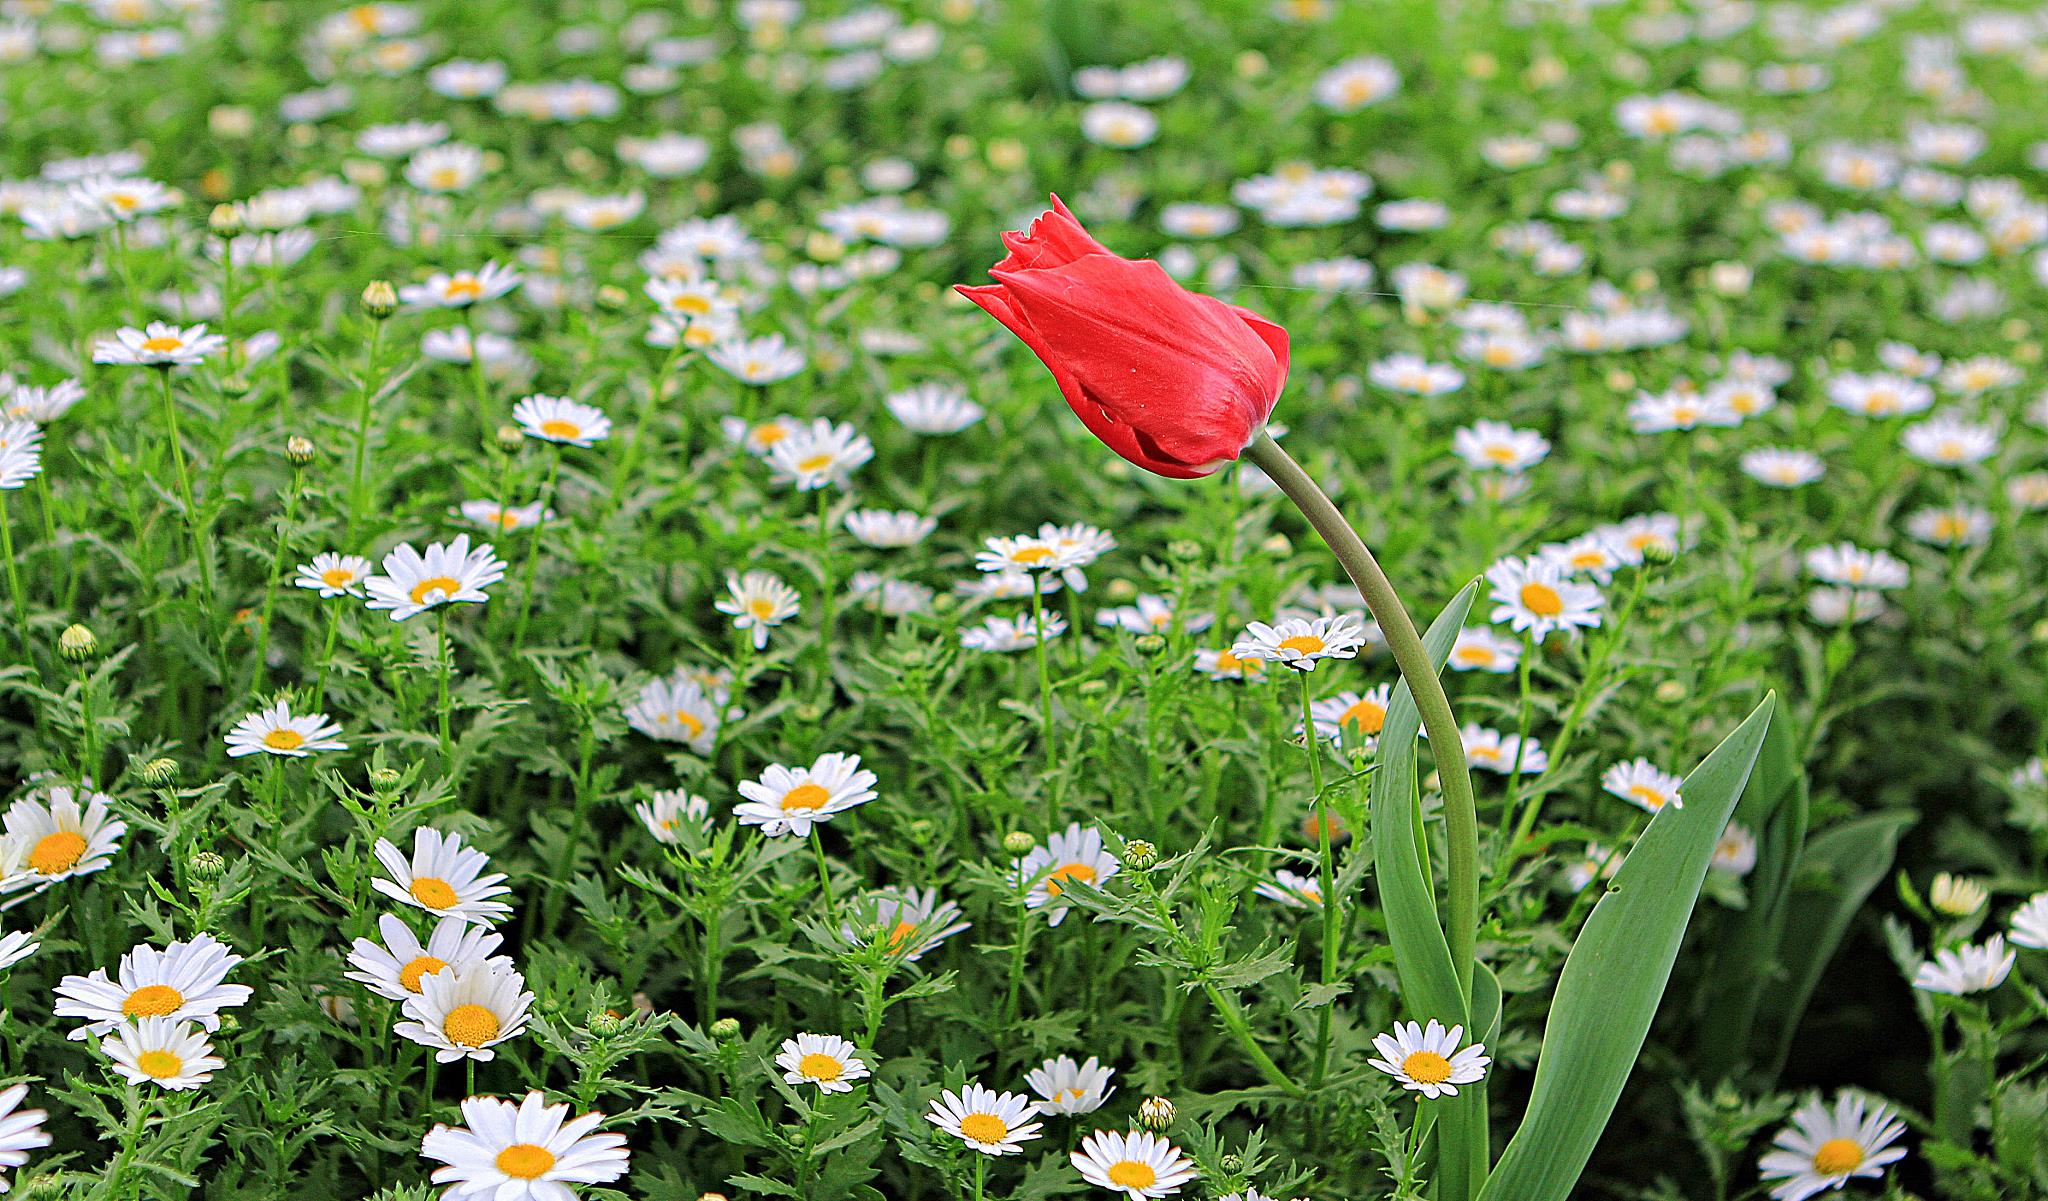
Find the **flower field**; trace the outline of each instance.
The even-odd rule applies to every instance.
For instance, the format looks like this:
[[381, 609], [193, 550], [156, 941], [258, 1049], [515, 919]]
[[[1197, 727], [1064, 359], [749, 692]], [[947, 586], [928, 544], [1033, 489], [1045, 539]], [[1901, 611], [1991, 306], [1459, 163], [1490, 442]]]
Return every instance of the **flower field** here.
[[931, 0], [423, 0], [341, 7], [246, 0], [0, 0], [0, 1194], [93, 1199], [1128, 1201], [1801, 1201], [1813, 1197], [2048, 1199], [2048, 115], [2048, 15], [1976, 1]]

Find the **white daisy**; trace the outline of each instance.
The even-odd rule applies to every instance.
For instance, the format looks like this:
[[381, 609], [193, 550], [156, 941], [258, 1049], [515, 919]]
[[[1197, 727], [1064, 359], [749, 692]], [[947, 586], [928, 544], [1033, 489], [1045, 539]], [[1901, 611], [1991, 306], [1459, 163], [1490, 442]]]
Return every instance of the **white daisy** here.
[[1059, 637], [1068, 630], [1065, 620], [1057, 614], [1046, 613], [1034, 618], [1031, 614], [1015, 618], [987, 617], [980, 626], [963, 629], [959, 634], [960, 645], [964, 648], [985, 653], [1008, 653], [1029, 649], [1037, 645], [1041, 631], [1048, 642]]
[[709, 803], [705, 798], [691, 794], [679, 788], [655, 791], [646, 802], [636, 803], [635, 813], [657, 842], [674, 845], [680, 841], [680, 833], [686, 824], [702, 827], [709, 822]]
[[1071, 1163], [1090, 1184], [1124, 1194], [1131, 1201], [1148, 1201], [1178, 1194], [1182, 1186], [1197, 1177], [1195, 1164], [1167, 1139], [1147, 1131], [1118, 1132], [1102, 1130], [1091, 1133], [1070, 1156]]
[[1559, 630], [1569, 631], [1600, 625], [1602, 596], [1594, 585], [1567, 578], [1562, 566], [1540, 557], [1509, 558], [1499, 561], [1485, 573], [1491, 585], [1490, 596], [1495, 603], [1489, 619], [1496, 623], [1504, 623], [1538, 641]]
[[1907, 427], [1901, 435], [1902, 444], [1908, 453], [1921, 462], [1940, 467], [1958, 467], [1980, 463], [1994, 455], [1998, 449], [2000, 429], [1995, 423], [1969, 421], [1951, 412], [1943, 412], [1926, 421]]
[[1405, 1089], [1422, 1093], [1426, 1098], [1457, 1095], [1457, 1086], [1482, 1080], [1491, 1061], [1485, 1054], [1482, 1043], [1460, 1049], [1464, 1028], [1456, 1024], [1447, 1030], [1433, 1017], [1425, 1027], [1415, 1022], [1396, 1022], [1393, 1035], [1379, 1034], [1373, 1040], [1381, 1058], [1369, 1060], [1369, 1065], [1397, 1078]]
[[852, 917], [842, 925], [841, 934], [851, 946], [864, 946], [877, 936], [886, 939], [890, 951], [906, 962], [914, 962], [952, 936], [969, 928], [970, 922], [959, 920], [962, 911], [956, 903], [941, 900], [936, 889], [884, 890], [860, 902]]
[[1070, 905], [1060, 899], [1064, 885], [1075, 880], [1099, 887], [1122, 869], [1119, 860], [1105, 851], [1101, 831], [1092, 827], [1084, 829], [1076, 821], [1031, 850], [1015, 866], [1012, 878], [1013, 885], [1026, 888], [1026, 906], [1031, 909], [1045, 908], [1049, 926], [1058, 926], [1067, 914]]
[[243, 958], [209, 935], [201, 934], [189, 941], [174, 942], [162, 949], [138, 944], [122, 957], [112, 980], [102, 968], [86, 976], [66, 975], [56, 987], [55, 1016], [81, 1018], [86, 1022], [68, 1035], [72, 1041], [103, 1034], [127, 1021], [151, 1017], [196, 1021], [208, 1032], [220, 1028], [220, 1010], [244, 1004], [254, 992], [249, 986], [224, 984], [226, 976]]
[[980, 421], [984, 414], [982, 407], [970, 400], [962, 387], [942, 383], [927, 383], [889, 394], [884, 403], [900, 423], [911, 432], [928, 436], [941, 436], [957, 433]]
[[1262, 881], [1254, 889], [1254, 894], [1293, 908], [1320, 908], [1323, 902], [1320, 884], [1315, 878], [1301, 875], [1285, 869], [1276, 869], [1272, 882]]
[[2012, 913], [2009, 924], [2011, 942], [2017, 946], [2040, 950], [2048, 950], [2048, 891], [2036, 894]]
[[1043, 1061], [1039, 1067], [1026, 1073], [1026, 1083], [1040, 1099], [1035, 1107], [1041, 1115], [1081, 1115], [1097, 1111], [1116, 1090], [1110, 1082], [1115, 1071], [1092, 1056], [1078, 1064], [1071, 1056], [1063, 1055]]
[[1035, 1108], [1029, 1098], [1020, 1094], [998, 1093], [979, 1084], [968, 1084], [957, 1094], [948, 1089], [932, 1102], [926, 1120], [962, 1141], [969, 1148], [984, 1155], [998, 1156], [1022, 1153], [1022, 1143], [1040, 1137], [1043, 1124], [1031, 1118]]
[[490, 599], [483, 589], [503, 579], [506, 564], [496, 557], [490, 543], [471, 548], [468, 534], [459, 535], [450, 543], [431, 543], [423, 554], [408, 544], [401, 544], [382, 559], [383, 574], [369, 577], [365, 582], [371, 610], [390, 610], [392, 621], [401, 621], [445, 604], [460, 603], [480, 604]]
[[1668, 806], [1674, 809], [1683, 809], [1683, 802], [1680, 792], [1681, 778], [1658, 768], [1647, 757], [1612, 764], [1601, 776], [1602, 787], [1609, 793], [1654, 814]]
[[143, 329], [124, 327], [116, 331], [113, 340], [103, 339], [95, 344], [92, 358], [96, 364], [165, 367], [198, 364], [208, 356], [226, 348], [226, 338], [207, 333], [205, 323], [184, 328], [165, 322], [153, 322]]
[[437, 916], [451, 916], [488, 928], [512, 913], [511, 905], [493, 898], [511, 893], [503, 873], [484, 874], [490, 863], [486, 854], [464, 846], [460, 834], [444, 834], [424, 825], [416, 830], [410, 860], [388, 840], [379, 839], [373, 850], [391, 879], [373, 878], [371, 886], [400, 903], [422, 909]]
[[859, 1057], [855, 1045], [841, 1036], [801, 1033], [783, 1041], [775, 1063], [784, 1070], [783, 1080], [790, 1084], [814, 1084], [824, 1093], [841, 1093], [853, 1091], [853, 1082], [870, 1076], [869, 1065]]
[[536, 394], [523, 398], [514, 405], [513, 417], [527, 437], [554, 443], [588, 447], [607, 438], [611, 430], [611, 421], [599, 408], [564, 397]]
[[395, 1024], [393, 1032], [434, 1050], [437, 1061], [447, 1063], [466, 1058], [488, 1063], [495, 1058], [494, 1046], [525, 1031], [534, 995], [524, 989], [524, 977], [503, 958], [482, 962], [466, 970], [446, 970], [421, 976], [419, 993], [408, 997], [403, 1004], [404, 1021]]
[[[0, 1092], [0, 1168], [16, 1168], [26, 1163], [29, 1151], [50, 1145], [51, 1137], [41, 1128], [48, 1114], [40, 1109], [19, 1109], [29, 1087], [24, 1082]], [[0, 1178], [0, 1192], [11, 1186], [11, 1182]]]
[[0, 839], [0, 893], [29, 889], [39, 891], [65, 879], [97, 872], [109, 865], [127, 830], [126, 822], [110, 815], [111, 796], [84, 789], [82, 807], [78, 790], [59, 785], [15, 801], [4, 816], [4, 839]]
[[301, 588], [316, 591], [320, 597], [362, 596], [362, 583], [370, 574], [373, 565], [365, 557], [334, 552], [324, 552], [315, 556], [311, 562], [298, 567], [294, 583]]
[[1074, 564], [1072, 554], [1064, 551], [1049, 538], [1032, 535], [985, 538], [984, 549], [976, 552], [976, 566], [985, 573], [1011, 573], [1045, 571], [1061, 571]]
[[787, 345], [781, 334], [771, 334], [757, 338], [725, 340], [707, 350], [704, 358], [743, 383], [765, 385], [788, 379], [803, 369], [807, 361], [803, 352]]
[[1903, 588], [1910, 581], [1910, 569], [1902, 562], [1882, 550], [1867, 550], [1846, 542], [1813, 548], [1806, 552], [1804, 562], [1809, 573], [1827, 583], [1860, 590], [1885, 590]]
[[191, 1023], [162, 1017], [148, 1017], [118, 1026], [101, 1041], [100, 1048], [113, 1062], [116, 1072], [134, 1085], [151, 1084], [171, 1091], [194, 1091], [209, 1081], [215, 1071], [226, 1066], [225, 1061], [213, 1054], [213, 1047], [202, 1031]]
[[[1134, 634], [1163, 634], [1173, 626], [1176, 612], [1169, 598], [1154, 594], [1139, 594], [1133, 605], [1099, 609], [1095, 618], [1098, 625], [1121, 629]], [[1197, 613], [1184, 617], [1180, 627], [1188, 633], [1201, 633], [1214, 625], [1214, 613]]]
[[1392, 685], [1383, 683], [1365, 692], [1345, 691], [1311, 704], [1311, 715], [1320, 738], [1368, 750], [1375, 745], [1391, 702]]
[[596, 1132], [605, 1116], [594, 1112], [571, 1118], [567, 1104], [546, 1105], [544, 1094], [534, 1090], [519, 1103], [488, 1097], [470, 1097], [460, 1104], [465, 1127], [438, 1124], [422, 1138], [421, 1157], [446, 1165], [433, 1170], [431, 1181], [449, 1186], [443, 1195], [451, 1201], [575, 1201], [574, 1185], [610, 1183], [624, 1177], [628, 1169], [629, 1157], [625, 1135]]
[[1449, 657], [1449, 666], [1455, 671], [1481, 671], [1493, 674], [1508, 674], [1517, 668], [1523, 647], [1519, 640], [1504, 636], [1487, 627], [1467, 627], [1460, 630]]
[[656, 741], [682, 743], [698, 754], [708, 754], [715, 744], [721, 721], [721, 707], [706, 695], [701, 684], [679, 671], [667, 678], [657, 678], [644, 685], [636, 699], [624, 709], [623, 716], [631, 728]]
[[375, 994], [401, 1003], [420, 993], [422, 978], [444, 970], [468, 970], [492, 958], [503, 940], [501, 936], [456, 917], [445, 917], [436, 922], [426, 942], [422, 943], [409, 925], [398, 916], [384, 913], [378, 921], [381, 943], [367, 938], [355, 938], [347, 960], [356, 969], [345, 976], [363, 984]]
[[808, 837], [814, 825], [824, 823], [839, 813], [875, 799], [876, 774], [860, 768], [860, 756], [833, 752], [822, 755], [808, 768], [791, 768], [775, 763], [766, 768], [758, 781], [742, 781], [736, 788], [745, 800], [733, 809], [740, 824], [760, 826], [765, 835]]
[[776, 480], [792, 484], [800, 491], [813, 491], [830, 485], [845, 488], [853, 471], [874, 458], [872, 442], [850, 425], [819, 418], [806, 425], [799, 425], [771, 448], [767, 457]]
[[733, 617], [734, 628], [743, 631], [751, 630], [753, 647], [757, 651], [765, 648], [771, 628], [779, 625], [800, 613], [800, 601], [796, 591], [771, 573], [756, 570], [728, 577], [729, 598], [716, 601], [714, 608]]
[[1283, 619], [1276, 627], [1255, 621], [1246, 626], [1249, 637], [1234, 644], [1232, 653], [1242, 659], [1255, 659], [1280, 662], [1295, 670], [1313, 671], [1317, 662], [1327, 658], [1353, 659], [1358, 649], [1368, 642], [1363, 620], [1355, 614], [1347, 613], [1329, 617]]
[[1471, 722], [1461, 728], [1461, 738], [1467, 759], [1471, 767], [1503, 774], [1520, 773], [1526, 775], [1541, 774], [1548, 766], [1547, 753], [1541, 749], [1539, 741], [1532, 737], [1525, 740], [1517, 734], [1500, 732]]
[[280, 700], [267, 708], [242, 718], [225, 737], [229, 757], [238, 758], [261, 753], [283, 757], [303, 758], [315, 753], [346, 750], [348, 745], [338, 738], [342, 728], [323, 713], [295, 716], [290, 712], [287, 701]]
[[922, 543], [937, 527], [937, 519], [907, 510], [893, 511], [874, 509], [862, 509], [848, 512], [842, 522], [847, 530], [863, 545], [880, 549], [906, 548]]
[[1718, 840], [1710, 861], [1711, 869], [1736, 877], [1746, 876], [1755, 867], [1758, 849], [1755, 835], [1745, 826], [1731, 821]]
[[1963, 995], [1995, 989], [2004, 982], [2015, 963], [2017, 953], [2006, 948], [2003, 935], [1994, 933], [1984, 944], [1968, 944], [1936, 950], [1935, 960], [1920, 965], [1912, 981], [1913, 987], [1924, 991], [1952, 995]]
[[1743, 454], [1739, 462], [1743, 472], [1766, 486], [1777, 488], [1797, 488], [1816, 481], [1825, 473], [1825, 468], [1818, 456], [1803, 450], [1773, 447], [1756, 449]]
[[1889, 1146], [1905, 1132], [1905, 1124], [1895, 1119], [1887, 1105], [1879, 1104], [1866, 1111], [1866, 1098], [1852, 1092], [1839, 1093], [1832, 1111], [1815, 1095], [1794, 1112], [1790, 1123], [1773, 1138], [1774, 1149], [1761, 1157], [1759, 1167], [1762, 1179], [1780, 1181], [1769, 1192], [1774, 1201], [1802, 1201], [1826, 1190], [1839, 1188], [1852, 1178], [1882, 1178], [1885, 1166], [1905, 1157], [1905, 1149]]
[[26, 959], [40, 949], [41, 943], [33, 932], [23, 931], [12, 931], [0, 936], [0, 972]]
[[1500, 421], [1482, 420], [1470, 426], [1458, 429], [1453, 436], [1453, 451], [1470, 467], [1476, 470], [1496, 470], [1508, 472], [1521, 472], [1541, 461], [1549, 452], [1551, 443], [1536, 431], [1516, 428]]
[[416, 309], [450, 308], [461, 309], [506, 295], [520, 285], [522, 278], [518, 271], [488, 262], [479, 270], [431, 274], [425, 282], [402, 287], [398, 290], [400, 298], [408, 307]]

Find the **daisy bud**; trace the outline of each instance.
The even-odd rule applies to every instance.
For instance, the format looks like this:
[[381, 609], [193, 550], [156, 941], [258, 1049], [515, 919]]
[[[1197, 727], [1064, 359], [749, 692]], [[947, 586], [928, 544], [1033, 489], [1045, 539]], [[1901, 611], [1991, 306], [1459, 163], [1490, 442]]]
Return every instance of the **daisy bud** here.
[[1747, 294], [1750, 289], [1753, 276], [1750, 267], [1745, 263], [1730, 260], [1713, 263], [1708, 270], [1708, 282], [1713, 291], [1727, 297], [1737, 297]]
[[597, 307], [604, 311], [613, 312], [622, 311], [630, 305], [631, 298], [625, 290], [615, 285], [606, 285], [597, 289], [593, 298]]
[[226, 860], [218, 853], [207, 849], [193, 853], [188, 862], [188, 868], [197, 877], [204, 880], [216, 880], [226, 871]]
[[230, 203], [216, 205], [209, 214], [208, 223], [211, 232], [222, 238], [234, 238], [245, 230], [245, 218], [241, 205]]
[[1656, 687], [1654, 694], [1656, 700], [1664, 704], [1675, 704], [1685, 699], [1689, 691], [1683, 682], [1676, 680], [1665, 680]]
[[1260, 545], [1261, 554], [1277, 557], [1283, 557], [1291, 553], [1291, 541], [1283, 534], [1276, 533], [1263, 540]]
[[1138, 1114], [1138, 1120], [1141, 1126], [1154, 1131], [1164, 1131], [1172, 1125], [1175, 1117], [1175, 1108], [1172, 1102], [1163, 1096], [1152, 1096], [1144, 1099], [1141, 1103]]
[[2031, 638], [2038, 643], [2048, 643], [2048, 620], [2044, 620], [2035, 624], [2031, 631]]
[[585, 1024], [586, 1031], [597, 1038], [609, 1037], [617, 1034], [625, 1028], [625, 1022], [620, 1016], [608, 1010], [597, 1010], [588, 1015]]
[[140, 770], [140, 776], [145, 785], [152, 788], [166, 788], [175, 783], [179, 773], [179, 764], [175, 760], [168, 758], [156, 758], [146, 762]]
[[1031, 851], [1036, 844], [1036, 838], [1031, 834], [1024, 831], [1013, 831], [1005, 836], [1002, 844], [1005, 851], [1012, 855], [1023, 855]]
[[1670, 565], [1676, 558], [1675, 549], [1663, 540], [1647, 543], [1641, 550], [1644, 567], [1661, 567]]
[[1092, 679], [1081, 682], [1076, 688], [1077, 695], [1084, 696], [1099, 696], [1106, 692], [1109, 686], [1107, 681], [1099, 679]]
[[74, 623], [61, 632], [58, 642], [59, 653], [66, 659], [75, 662], [82, 662], [95, 656], [98, 650], [97, 638], [86, 625]]
[[1138, 594], [1137, 586], [1129, 580], [1119, 579], [1111, 582], [1107, 587], [1106, 592], [1109, 599], [1115, 603], [1124, 604], [1134, 601]]
[[1155, 656], [1163, 652], [1167, 646], [1167, 640], [1162, 636], [1155, 634], [1146, 634], [1137, 638], [1134, 644], [1139, 653], [1148, 656]]
[[1255, 50], [1247, 50], [1239, 54], [1234, 61], [1234, 69], [1240, 78], [1249, 80], [1260, 78], [1266, 74], [1270, 65], [1267, 57]]
[[1227, 1174], [1235, 1174], [1243, 1169], [1243, 1161], [1241, 1157], [1235, 1154], [1224, 1154], [1218, 1161], [1218, 1167], [1221, 1172]]
[[285, 447], [285, 456], [292, 464], [302, 466], [311, 463], [315, 457], [315, 446], [311, 440], [301, 435], [291, 435], [287, 440]]
[[1123, 853], [1123, 864], [1134, 871], [1147, 871], [1157, 862], [1158, 852], [1155, 844], [1142, 840], [1131, 840], [1126, 843]]
[[506, 453], [516, 452], [523, 444], [524, 435], [516, 425], [501, 425], [495, 432], [495, 442], [498, 449]]
[[395, 769], [384, 767], [371, 769], [368, 778], [373, 791], [381, 794], [390, 792], [398, 786], [402, 778], [401, 773]]
[[361, 298], [361, 302], [367, 314], [374, 319], [381, 321], [393, 315], [398, 308], [398, 298], [394, 287], [388, 280], [374, 280], [364, 288]]
[[741, 1034], [741, 1025], [737, 1019], [728, 1017], [719, 1019], [713, 1023], [710, 1029], [711, 1034], [718, 1042], [730, 1042], [739, 1038]]
[[1609, 372], [1606, 377], [1607, 386], [1612, 390], [1618, 392], [1630, 391], [1635, 387], [1636, 381], [1632, 373], [1618, 369]]
[[1982, 908], [1988, 899], [1988, 889], [1974, 878], [1957, 876], [1945, 872], [1935, 875], [1930, 892], [1930, 901], [1938, 912], [1951, 917], [1967, 917]]

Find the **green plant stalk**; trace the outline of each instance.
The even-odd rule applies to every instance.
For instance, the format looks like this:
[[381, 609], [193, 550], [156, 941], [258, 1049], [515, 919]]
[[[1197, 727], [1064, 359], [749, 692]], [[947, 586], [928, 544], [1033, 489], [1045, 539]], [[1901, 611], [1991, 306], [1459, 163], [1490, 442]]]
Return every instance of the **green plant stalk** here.
[[447, 630], [447, 604], [437, 605], [437, 703], [439, 752], [445, 765], [452, 757], [452, 739], [450, 693], [450, 678], [453, 658]]
[[[1314, 724], [1309, 672], [1298, 672], [1304, 745], [1309, 763], [1311, 782], [1310, 814], [1317, 827], [1320, 862], [1320, 889], [1323, 917], [1321, 982], [1327, 988], [1336, 982], [1343, 932], [1343, 911], [1336, 884], [1329, 815], [1323, 800], [1324, 783], [1318, 734]], [[1321, 1006], [1311, 1080], [1311, 1087], [1320, 1086], [1326, 1073], [1331, 1040], [1333, 1003]]]
[[33, 659], [29, 636], [28, 607], [11, 531], [11, 518], [7, 511], [6, 490], [0, 488], [0, 554], [6, 558], [8, 580], [16, 617], [16, 632], [24, 664], [33, 666]]
[[291, 529], [296, 523], [298, 502], [303, 483], [303, 470], [294, 465], [282, 521], [279, 526], [272, 562], [266, 580], [260, 623], [260, 632], [252, 682], [265, 678], [269, 650], [272, 639], [272, 625], [275, 601], [288, 547]]
[[1059, 811], [1059, 775], [1056, 757], [1050, 675], [1044, 632], [1045, 620], [1040, 588], [1041, 578], [1037, 574], [1027, 573], [1030, 582], [1033, 618], [1033, 647], [1039, 683], [1043, 727], [1042, 731], [1047, 787], [1045, 809], [1042, 820], [1042, 835], [1049, 838], [1056, 828]]
[[159, 381], [181, 501], [186, 511], [185, 518], [195, 553], [198, 557], [202, 599], [205, 609], [204, 627], [211, 637], [217, 608], [215, 585], [212, 573], [211, 532], [202, 518], [195, 501], [189, 472], [183, 450], [177, 403], [171, 386], [168, 366], [155, 369]]
[[[523, 647], [532, 605], [536, 570], [542, 535], [547, 523], [545, 518], [558, 481], [561, 456], [559, 448], [551, 448], [548, 469], [540, 499], [540, 516], [536, 521], [529, 538], [520, 587], [520, 601], [513, 639], [515, 651]], [[501, 500], [501, 518], [505, 502]]]
[[1469, 1004], [1478, 918], [1478, 830], [1475, 800], [1460, 732], [1447, 695], [1405, 607], [1369, 549], [1313, 479], [1266, 432], [1259, 433], [1244, 454], [1271, 477], [1326, 542], [1361, 593], [1381, 629], [1403, 679], [1408, 683], [1429, 738], [1441, 781], [1448, 846], [1448, 914], [1446, 935], [1460, 988]]
[[374, 320], [367, 344], [365, 366], [360, 382], [347, 530], [351, 542], [368, 503], [366, 475], [369, 461], [368, 451], [373, 413], [373, 404], [383, 321]]

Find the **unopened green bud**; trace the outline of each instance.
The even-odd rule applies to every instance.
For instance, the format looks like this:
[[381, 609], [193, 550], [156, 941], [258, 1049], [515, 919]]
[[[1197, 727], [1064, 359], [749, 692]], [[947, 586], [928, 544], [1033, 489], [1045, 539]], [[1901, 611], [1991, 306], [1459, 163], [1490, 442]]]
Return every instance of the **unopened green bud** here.
[[1275, 533], [1263, 540], [1260, 545], [1261, 554], [1273, 557], [1283, 557], [1291, 553], [1292, 549], [1291, 541], [1283, 534]]
[[1167, 553], [1169, 558], [1179, 563], [1190, 563], [1201, 559], [1205, 553], [1201, 543], [1188, 539], [1175, 539], [1168, 544]]
[[1673, 679], [1660, 682], [1654, 692], [1655, 699], [1662, 704], [1675, 704], [1685, 699], [1690, 691], [1682, 681]]
[[741, 1024], [737, 1019], [728, 1017], [719, 1019], [712, 1024], [710, 1031], [713, 1037], [720, 1042], [731, 1042], [741, 1037]]
[[615, 312], [625, 310], [631, 303], [631, 297], [625, 290], [615, 285], [606, 285], [597, 289], [594, 296], [594, 303], [602, 310]]
[[1025, 855], [1036, 846], [1036, 838], [1027, 831], [1012, 831], [1005, 836], [1002, 843], [1004, 850], [1011, 855]]
[[402, 775], [398, 770], [387, 767], [381, 767], [370, 770], [368, 777], [372, 789], [379, 793], [387, 793], [397, 788], [402, 780]]
[[516, 425], [501, 425], [495, 432], [495, 442], [498, 449], [506, 454], [515, 452], [521, 447], [523, 440], [523, 432]]
[[91, 629], [82, 624], [75, 623], [68, 626], [61, 632], [58, 642], [59, 653], [66, 659], [75, 662], [82, 662], [96, 656], [98, 649], [97, 639]]
[[1151, 1096], [1144, 1099], [1141, 1103], [1138, 1114], [1139, 1123], [1146, 1128], [1155, 1131], [1164, 1131], [1172, 1125], [1175, 1118], [1175, 1108], [1172, 1102], [1163, 1096]]
[[152, 788], [166, 788], [175, 783], [179, 773], [179, 764], [173, 759], [160, 757], [147, 761], [141, 768], [140, 775], [145, 785]]
[[1127, 603], [1135, 599], [1138, 594], [1137, 586], [1131, 581], [1123, 579], [1118, 579], [1110, 582], [1107, 587], [1106, 594], [1111, 601], [1118, 603]]
[[214, 880], [223, 875], [226, 869], [226, 861], [219, 853], [208, 850], [203, 850], [193, 853], [188, 862], [189, 870], [200, 879]]
[[309, 464], [314, 460], [316, 453], [315, 445], [310, 439], [300, 435], [293, 435], [287, 438], [284, 455], [291, 464], [302, 466]]
[[366, 313], [375, 320], [382, 321], [393, 315], [398, 309], [398, 298], [395, 288], [389, 281], [380, 279], [369, 283], [362, 292], [361, 302]]
[[1138, 637], [1135, 641], [1135, 649], [1147, 656], [1155, 656], [1165, 651], [1167, 647], [1167, 641], [1163, 636], [1156, 634], [1146, 634]]
[[1131, 840], [1126, 843], [1122, 857], [1123, 865], [1135, 871], [1147, 871], [1158, 861], [1158, 851], [1155, 845], [1145, 840]]
[[625, 1027], [625, 1020], [617, 1014], [608, 1010], [594, 1010], [586, 1017], [585, 1028], [591, 1035], [598, 1037], [609, 1037], [620, 1033]]
[[246, 225], [245, 215], [240, 205], [231, 203], [223, 203], [215, 206], [209, 214], [208, 223], [211, 232], [222, 238], [233, 238], [244, 232]]

